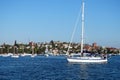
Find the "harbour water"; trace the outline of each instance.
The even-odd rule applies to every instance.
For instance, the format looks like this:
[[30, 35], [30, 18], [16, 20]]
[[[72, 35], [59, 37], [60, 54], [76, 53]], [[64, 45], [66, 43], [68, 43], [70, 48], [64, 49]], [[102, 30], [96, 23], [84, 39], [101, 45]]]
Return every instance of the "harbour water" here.
[[43, 56], [37, 56], [33, 58], [29, 57], [31, 56], [28, 56], [24, 57], [15, 58], [7, 57], [0, 57], [0, 80], [119, 80], [120, 78], [120, 56], [113, 56], [109, 59], [107, 63], [73, 63], [68, 63], [65, 57], [61, 56], [51, 56], [47, 57]]

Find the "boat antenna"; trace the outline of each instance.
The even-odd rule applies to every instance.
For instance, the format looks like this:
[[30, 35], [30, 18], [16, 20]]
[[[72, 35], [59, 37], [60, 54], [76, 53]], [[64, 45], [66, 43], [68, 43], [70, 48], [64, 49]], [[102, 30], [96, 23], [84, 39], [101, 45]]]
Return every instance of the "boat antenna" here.
[[82, 29], [81, 42], [81, 53], [83, 53], [83, 45], [84, 41], [83, 43], [84, 36], [83, 38], [84, 34], [84, 0], [82, 0]]

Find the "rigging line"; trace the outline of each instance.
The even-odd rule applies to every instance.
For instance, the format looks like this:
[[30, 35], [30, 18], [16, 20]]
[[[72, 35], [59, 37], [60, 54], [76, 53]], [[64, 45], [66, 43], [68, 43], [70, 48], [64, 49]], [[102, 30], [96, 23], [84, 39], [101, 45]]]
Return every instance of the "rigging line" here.
[[69, 55], [69, 52], [71, 44], [73, 40], [73, 36], [74, 37], [77, 26], [78, 23], [80, 19], [81, 7], [77, 17], [76, 23], [75, 23], [73, 31], [70, 42], [68, 46], [67, 55]]

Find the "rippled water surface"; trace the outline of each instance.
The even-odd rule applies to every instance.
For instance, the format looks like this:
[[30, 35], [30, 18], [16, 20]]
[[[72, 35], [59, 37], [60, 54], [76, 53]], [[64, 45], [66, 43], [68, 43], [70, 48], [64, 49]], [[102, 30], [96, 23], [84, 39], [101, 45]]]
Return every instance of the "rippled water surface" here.
[[112, 56], [107, 63], [98, 63], [100, 64], [94, 63], [83, 63], [79, 64], [75, 63], [69, 63], [67, 62], [65, 57], [61, 56], [53, 57], [49, 57], [39, 56], [32, 58], [28, 56], [28, 57], [13, 58], [9, 57], [0, 57], [0, 80], [120, 80], [120, 56]]

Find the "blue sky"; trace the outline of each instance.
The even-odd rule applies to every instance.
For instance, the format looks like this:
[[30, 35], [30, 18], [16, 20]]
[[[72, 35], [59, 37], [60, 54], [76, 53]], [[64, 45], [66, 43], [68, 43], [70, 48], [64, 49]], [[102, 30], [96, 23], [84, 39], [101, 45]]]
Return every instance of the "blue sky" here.
[[[65, 41], [69, 42], [71, 37], [72, 32], [77, 18], [79, 12], [81, 8], [81, 4], [82, 0], [0, 0], [0, 44], [3, 44], [4, 42], [9, 44], [13, 44], [16, 39], [19, 42], [27, 43], [28, 41], [43, 42], [47, 41], [48, 43], [50, 40], [59, 41]], [[120, 0], [85, 0], [85, 43], [89, 43], [90, 44], [94, 42], [98, 43], [98, 45], [105, 46], [109, 46], [116, 47], [120, 48]], [[81, 16], [80, 19], [74, 38], [73, 42], [80, 42], [81, 28]]]

